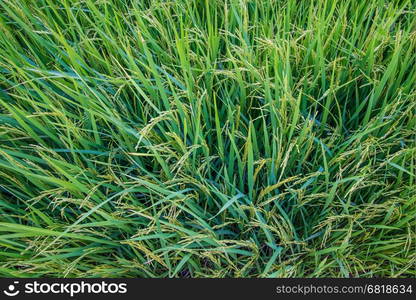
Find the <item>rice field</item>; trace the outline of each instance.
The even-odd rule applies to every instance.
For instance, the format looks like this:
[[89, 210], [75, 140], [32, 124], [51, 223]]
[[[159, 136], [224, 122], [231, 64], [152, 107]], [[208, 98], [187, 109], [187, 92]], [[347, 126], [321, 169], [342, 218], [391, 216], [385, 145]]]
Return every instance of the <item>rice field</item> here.
[[319, 0], [313, 1], [263, 0], [1, 0], [0, 5], [0, 277], [262, 277], [416, 277], [416, 2], [411, 0]]

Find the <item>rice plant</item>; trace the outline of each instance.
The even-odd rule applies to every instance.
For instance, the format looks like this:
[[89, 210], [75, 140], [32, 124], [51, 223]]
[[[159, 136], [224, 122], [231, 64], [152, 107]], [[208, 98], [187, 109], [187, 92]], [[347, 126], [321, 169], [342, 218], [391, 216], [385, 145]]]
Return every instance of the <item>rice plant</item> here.
[[314, 1], [276, 0], [1, 0], [0, 5], [0, 277], [414, 277], [416, 273], [416, 3], [411, 0], [318, 0]]

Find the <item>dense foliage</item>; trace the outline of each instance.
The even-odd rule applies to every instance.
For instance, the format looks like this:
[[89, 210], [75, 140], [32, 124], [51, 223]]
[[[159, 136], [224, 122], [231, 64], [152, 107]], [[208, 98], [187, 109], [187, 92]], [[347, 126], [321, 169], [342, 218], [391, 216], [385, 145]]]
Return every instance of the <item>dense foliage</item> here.
[[0, 4], [0, 275], [11, 277], [282, 277], [415, 276], [416, 150], [416, 6], [415, 1], [355, 0], [280, 1], [276, 0], [61, 0], [2, 0]]

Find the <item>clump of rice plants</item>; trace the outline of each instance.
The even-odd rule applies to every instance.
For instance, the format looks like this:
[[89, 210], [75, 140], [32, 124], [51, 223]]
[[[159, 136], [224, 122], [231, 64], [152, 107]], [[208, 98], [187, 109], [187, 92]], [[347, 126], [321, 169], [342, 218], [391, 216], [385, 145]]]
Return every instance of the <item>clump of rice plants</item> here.
[[323, 0], [309, 1], [213, 0], [141, 1], [119, 0], [2, 0], [0, 4], [0, 277], [411, 277], [415, 277], [416, 154], [416, 3], [409, 0]]

